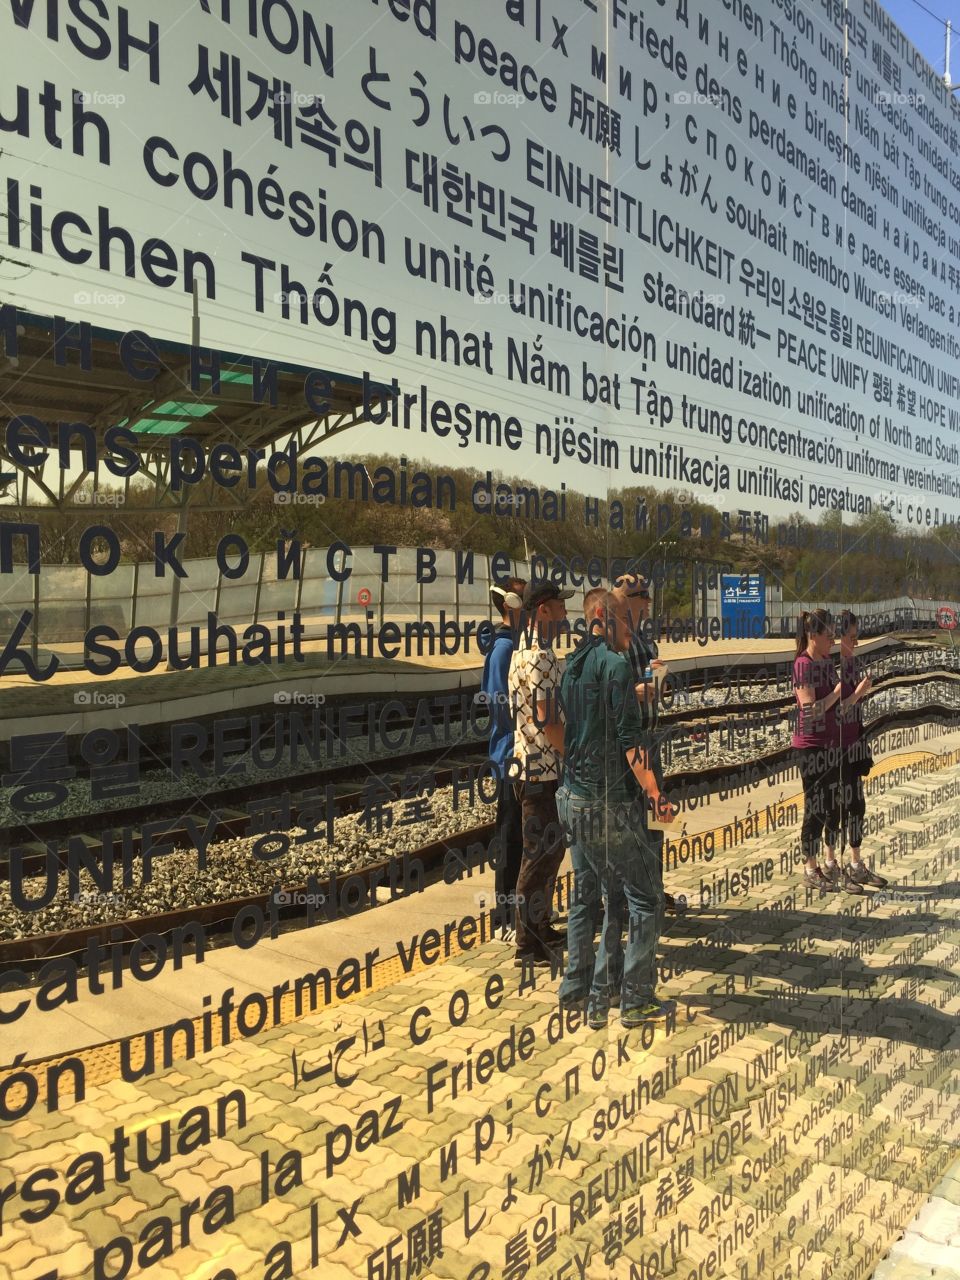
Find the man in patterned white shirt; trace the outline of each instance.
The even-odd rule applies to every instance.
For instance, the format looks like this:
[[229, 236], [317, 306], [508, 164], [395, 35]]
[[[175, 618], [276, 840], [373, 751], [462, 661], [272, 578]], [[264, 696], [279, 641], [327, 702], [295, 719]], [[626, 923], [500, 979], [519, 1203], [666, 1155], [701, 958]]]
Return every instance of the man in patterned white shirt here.
[[565, 600], [573, 596], [573, 590], [562, 590], [550, 581], [530, 581], [523, 592], [524, 628], [511, 661], [508, 686], [510, 704], [517, 708], [513, 751], [522, 768], [521, 797], [523, 832], [523, 852], [517, 886], [516, 963], [550, 964], [551, 953], [564, 939], [549, 923], [558, 870], [565, 852], [556, 806], [556, 794], [560, 779], [563, 748], [563, 725], [559, 704], [560, 668], [553, 646], [566, 621]]

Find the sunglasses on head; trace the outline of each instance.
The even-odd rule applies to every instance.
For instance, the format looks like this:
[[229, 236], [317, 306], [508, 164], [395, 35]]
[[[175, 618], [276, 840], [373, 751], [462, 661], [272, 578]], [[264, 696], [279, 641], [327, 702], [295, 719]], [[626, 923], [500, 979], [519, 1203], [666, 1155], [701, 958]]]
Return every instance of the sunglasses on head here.
[[625, 590], [626, 598], [633, 598], [650, 599], [650, 592], [643, 586], [638, 590], [628, 590], [628, 588], [638, 586], [637, 578], [632, 575], [625, 575], [616, 579], [614, 583], [614, 587], [621, 590]]

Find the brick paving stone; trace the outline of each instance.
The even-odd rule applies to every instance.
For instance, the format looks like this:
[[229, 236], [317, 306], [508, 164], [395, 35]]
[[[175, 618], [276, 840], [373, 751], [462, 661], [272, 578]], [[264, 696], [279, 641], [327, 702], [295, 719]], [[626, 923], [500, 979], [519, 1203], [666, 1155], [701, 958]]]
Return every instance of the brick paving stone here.
[[[55, 1261], [57, 1273], [66, 1280], [70, 1280], [74, 1277], [86, 1274], [90, 1253], [88, 1245], [82, 1241], [77, 1241], [66, 1248], [60, 1248], [55, 1238], [50, 1238], [45, 1235], [43, 1243], [51, 1261]], [[15, 1267], [11, 1266], [10, 1276], [18, 1275]]]
[[43, 1257], [45, 1253], [45, 1247], [36, 1239], [28, 1236], [16, 1240], [12, 1240], [4, 1246], [0, 1261], [0, 1266], [4, 1267], [10, 1275], [21, 1273], [38, 1259]]
[[[662, 983], [663, 993], [691, 1000], [669, 1036], [660, 1028], [644, 1049], [640, 1031], [625, 1033], [630, 1062], [616, 1064], [619, 1022], [612, 1016], [606, 1033], [580, 1029], [549, 1045], [547, 1033], [557, 983], [538, 973], [536, 989], [519, 996], [509, 948], [493, 942], [356, 999], [214, 1051], [135, 1084], [117, 1079], [89, 1088], [85, 1101], [8, 1126], [15, 1148], [8, 1173], [21, 1177], [46, 1161], [61, 1169], [80, 1150], [104, 1149], [118, 1123], [132, 1129], [240, 1087], [247, 1099], [247, 1124], [150, 1174], [140, 1174], [43, 1223], [43, 1250], [62, 1276], [88, 1274], [92, 1246], [123, 1232], [131, 1239], [152, 1218], [224, 1184], [235, 1188], [238, 1220], [149, 1269], [150, 1278], [203, 1273], [213, 1262], [259, 1279], [270, 1244], [290, 1237], [298, 1268], [307, 1266], [306, 1232], [311, 1201], [319, 1206], [323, 1278], [366, 1280], [368, 1255], [439, 1207], [443, 1207], [445, 1251], [422, 1274], [461, 1280], [481, 1260], [502, 1269], [505, 1243], [553, 1202], [562, 1228], [556, 1255], [529, 1279], [543, 1280], [590, 1241], [594, 1256], [587, 1276], [626, 1276], [630, 1262], [649, 1257], [679, 1221], [690, 1222], [732, 1188], [729, 1205], [704, 1233], [692, 1231], [678, 1275], [716, 1256], [734, 1221], [759, 1210], [763, 1188], [800, 1170], [796, 1191], [765, 1217], [747, 1248], [716, 1262], [710, 1274], [735, 1276], [741, 1259], [754, 1260], [809, 1202], [812, 1214], [791, 1247], [811, 1241], [819, 1223], [811, 1205], [832, 1172], [846, 1186], [870, 1185], [849, 1221], [867, 1220], [913, 1157], [921, 1171], [958, 1139], [956, 1120], [927, 1151], [922, 1144], [957, 1103], [945, 1087], [960, 1060], [956, 994], [939, 1011], [932, 1006], [952, 974], [934, 977], [960, 937], [956, 908], [946, 899], [925, 916], [913, 917], [895, 900], [837, 927], [837, 898], [806, 900], [799, 885], [796, 911], [783, 912], [784, 929], [755, 928], [749, 907], [776, 901], [798, 884], [781, 876], [749, 896], [669, 921], [665, 944], [678, 960], [695, 943], [716, 933], [722, 945], [696, 955], [685, 972]], [[530, 1060], [452, 1097], [449, 1086], [427, 1112], [426, 1070], [445, 1057], [448, 1083], [454, 1065], [478, 1058], [510, 1031], [532, 1027], [536, 1048]], [[841, 996], [839, 966], [825, 967], [842, 947], [875, 934], [875, 950], [844, 962], [844, 972], [879, 979], [867, 1000], [855, 989], [843, 993], [844, 1022], [881, 1007], [884, 1018], [838, 1062], [815, 1065], [842, 1029], [823, 1001]], [[290, 1053], [314, 1067], [343, 1036], [359, 1034], [383, 1018], [388, 1040], [376, 1053], [343, 1058], [360, 1075], [343, 1089], [321, 1077], [294, 1089]], [[398, 1094], [403, 1129], [357, 1150], [326, 1179], [324, 1142], [338, 1124], [353, 1131], [363, 1110], [375, 1114]], [[639, 1180], [569, 1236], [566, 1205], [572, 1193], [645, 1151]], [[643, 1080], [668, 1067], [675, 1055], [678, 1080], [663, 1099], [651, 1099], [599, 1141], [591, 1133], [597, 1111], [607, 1114]], [[260, 1205], [258, 1152], [301, 1151], [305, 1185]], [[648, 1224], [611, 1274], [599, 1250], [609, 1215], [640, 1198]], [[825, 1145], [845, 1117], [852, 1123], [854, 1144], [872, 1123], [890, 1121], [878, 1152], [869, 1147], [848, 1170], [842, 1162], [851, 1142]], [[678, 1150], [660, 1152], [658, 1140], [701, 1106], [718, 1112]], [[712, 868], [778, 854], [795, 829], [718, 856]], [[690, 1194], [657, 1221], [655, 1209], [661, 1178], [673, 1184], [692, 1156]], [[919, 960], [891, 969], [893, 958], [927, 933], [931, 915], [945, 925], [944, 937]], [[744, 1160], [764, 1162], [778, 1133], [791, 1135], [770, 1169], [748, 1188], [740, 1172]], [[729, 1141], [730, 1125], [749, 1121], [752, 1133], [723, 1161], [704, 1166], [713, 1143]], [[431, 1008], [431, 1037], [416, 1049], [406, 1040], [410, 1014], [419, 1003]], [[7, 1257], [36, 1261], [37, 1237], [13, 1223]], [[398, 1209], [396, 1181], [419, 1161], [421, 1194], [412, 1205]], [[459, 1029], [447, 1023], [447, 1003], [458, 986], [470, 995], [471, 1018]], [[910, 1067], [922, 1027], [935, 1049], [954, 1053], [928, 1083], [932, 1049]], [[696, 903], [702, 865], [670, 874], [670, 885]], [[483, 1006], [484, 983], [494, 967], [505, 976], [504, 999], [496, 1011]], [[343, 1223], [335, 1211], [359, 1199], [359, 1234], [338, 1245]], [[488, 1213], [482, 1231], [467, 1242], [462, 1220], [465, 1191], [474, 1217]], [[478, 1164], [474, 1159], [475, 1127], [490, 1115], [495, 1127]], [[929, 846], [899, 860], [895, 874], [923, 872]], [[906, 1111], [923, 1117], [918, 1135], [895, 1109], [914, 1085], [921, 1086]], [[806, 1264], [813, 1276], [844, 1235], [841, 1227]], [[440, 1182], [440, 1149], [457, 1142], [457, 1169]], [[508, 1173], [516, 1177], [514, 1208], [502, 1212]], [[567, 1123], [578, 1153], [558, 1162]], [[566, 1098], [563, 1082], [578, 1067], [581, 1092]], [[607, 1054], [602, 1078], [594, 1080], [590, 1069], [600, 1048]], [[549, 1114], [536, 1115], [534, 1097], [546, 1085]], [[544, 1161], [540, 1183], [528, 1191], [538, 1149]], [[917, 976], [926, 984], [909, 1000], [903, 995]], [[776, 993], [798, 983], [788, 1006]], [[787, 1042], [802, 1032], [808, 1037], [794, 1053]], [[749, 1030], [738, 1042], [729, 1032], [740, 1024]], [[905, 1041], [888, 1055], [891, 1033]]]

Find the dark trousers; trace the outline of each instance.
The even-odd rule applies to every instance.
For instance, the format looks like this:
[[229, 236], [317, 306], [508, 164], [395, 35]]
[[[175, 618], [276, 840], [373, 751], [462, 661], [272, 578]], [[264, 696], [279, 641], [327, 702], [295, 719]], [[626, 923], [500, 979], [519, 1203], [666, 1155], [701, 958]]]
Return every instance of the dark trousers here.
[[657, 860], [661, 870], [661, 880], [665, 869], [665, 833], [661, 831], [647, 831], [644, 836], [645, 842], [651, 846], [655, 852]]
[[835, 825], [825, 827], [825, 838], [827, 843], [835, 846], [838, 842], [838, 836], [847, 838], [841, 843], [859, 849], [862, 843], [864, 831], [865, 799], [861, 766], [860, 744], [856, 743], [844, 750], [841, 760], [839, 780], [840, 792], [840, 803], [834, 819]]
[[554, 781], [527, 781], [521, 784], [521, 801], [523, 832], [523, 852], [517, 884], [517, 949], [524, 950], [534, 946], [544, 938], [553, 906], [557, 874], [564, 855], [563, 833], [558, 819], [556, 797], [559, 782]]
[[521, 864], [523, 844], [522, 831], [522, 810], [520, 796], [520, 783], [504, 779], [497, 807], [496, 822], [496, 835], [497, 849], [495, 875], [496, 905], [496, 927], [515, 927], [515, 906], [518, 878]]
[[804, 859], [818, 856], [821, 837], [825, 829], [835, 832], [839, 828], [840, 781], [839, 752], [837, 748], [816, 747], [796, 749], [797, 762], [804, 790], [804, 812], [801, 830], [801, 848]]

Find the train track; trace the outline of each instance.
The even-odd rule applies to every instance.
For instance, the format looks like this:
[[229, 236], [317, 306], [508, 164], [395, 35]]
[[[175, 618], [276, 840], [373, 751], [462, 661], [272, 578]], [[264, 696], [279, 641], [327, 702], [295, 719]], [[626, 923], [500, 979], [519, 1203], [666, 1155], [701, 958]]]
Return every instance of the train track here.
[[[202, 924], [206, 939], [213, 944], [232, 936], [235, 920], [251, 910], [266, 911], [275, 891], [185, 907], [170, 911], [55, 932], [47, 932], [0, 943], [0, 973], [16, 968], [32, 970], [57, 957], [80, 956], [93, 944], [119, 947], [124, 955], [139, 941], [147, 937], [167, 940], [191, 924]], [[763, 779], [791, 764], [792, 750], [788, 745], [748, 762], [741, 761], [672, 773], [665, 780], [665, 792], [676, 800], [686, 794], [704, 795], [723, 786], [730, 789]], [[488, 849], [494, 832], [494, 823], [486, 823], [427, 844], [408, 855], [422, 864], [425, 885], [437, 881], [451, 854], [463, 853], [480, 845]], [[953, 727], [960, 723], [960, 708], [933, 703], [920, 708], [906, 708], [879, 716], [869, 725], [871, 737], [890, 729], [934, 722]], [[346, 869], [328, 880], [339, 901], [349, 881], [366, 886], [372, 905], [376, 905], [375, 885], [383, 883], [394, 857], [361, 867]], [[292, 901], [287, 905], [273, 907], [281, 924], [299, 928], [305, 912], [296, 899], [312, 892], [308, 883], [279, 886]]]
[[[14, 967], [35, 967], [56, 958], [83, 954], [90, 945], [119, 945], [125, 955], [135, 942], [149, 936], [169, 941], [174, 933], [192, 923], [202, 924], [207, 941], [216, 941], [232, 933], [235, 919], [254, 908], [265, 913], [275, 891], [211, 903], [194, 905], [163, 913], [54, 933], [47, 933], [0, 943], [0, 974]], [[489, 823], [425, 845], [414, 855], [423, 865], [425, 886], [435, 881], [450, 853], [464, 852], [477, 843], [488, 843], [494, 833], [494, 823]], [[377, 885], [382, 884], [392, 860], [384, 860], [345, 872], [332, 879], [339, 902], [348, 881], [361, 882], [375, 902]], [[281, 892], [294, 901], [275, 907], [278, 920], [287, 923], [304, 916], [303, 907], [295, 900], [313, 892], [307, 883], [281, 888]]]
[[[28, 826], [13, 827], [3, 834], [2, 842], [6, 849], [41, 845], [48, 841], [57, 843], [58, 857], [62, 855], [61, 842], [68, 837], [135, 826], [169, 817], [172, 821], [167, 835], [177, 848], [189, 845], [185, 828], [176, 826], [176, 820], [199, 803], [210, 813], [255, 799], [278, 798], [294, 783], [299, 794], [355, 781], [383, 762], [375, 760], [321, 768], [282, 780], [272, 779], [258, 783], [248, 782], [197, 797], [181, 796], [168, 800], [75, 816], [45, 820]], [[474, 741], [416, 752], [405, 757], [406, 768], [426, 767], [441, 755], [457, 759], [462, 763], [481, 762], [487, 758], [485, 750]], [[244, 812], [228, 813], [216, 825], [213, 841], [243, 835], [250, 816]], [[338, 813], [348, 813], [361, 807], [364, 797], [363, 790], [340, 793], [336, 798]], [[434, 772], [439, 786], [451, 782], [453, 768]], [[0, 859], [0, 882], [8, 878], [9, 859], [3, 855]], [[41, 866], [46, 854], [28, 855], [32, 866]], [[125, 847], [134, 854], [139, 853], [139, 841], [135, 836]], [[385, 782], [395, 795], [399, 794], [401, 781]], [[122, 845], [119, 839], [115, 842], [115, 852], [119, 855]], [[299, 806], [293, 804], [294, 813], [299, 813]], [[177, 845], [176, 840], [182, 837], [183, 845]]]
[[[331, 786], [338, 789], [366, 778], [374, 767], [395, 796], [400, 795], [401, 777], [394, 774], [395, 754], [319, 766], [315, 769], [291, 774], [283, 780], [246, 781], [197, 796], [175, 796], [168, 799], [15, 825], [0, 834], [0, 884], [9, 877], [8, 850], [25, 849], [27, 874], [34, 874], [45, 865], [45, 845], [56, 846], [58, 857], [63, 858], [62, 844], [67, 838], [87, 835], [99, 837], [106, 830], [127, 831], [114, 842], [115, 856], [139, 854], [139, 837], [129, 829], [169, 817], [172, 825], [163, 834], [176, 847], [189, 847], [190, 840], [186, 829], [176, 823], [199, 802], [208, 813], [221, 813], [212, 837], [214, 842], [243, 835], [248, 816], [241, 807], [251, 800], [277, 798], [294, 785], [301, 795]], [[725, 701], [713, 705], [675, 709], [665, 700], [660, 720], [664, 731], [682, 724], [712, 734], [718, 722], [742, 724], [758, 720], [768, 728], [783, 720], [795, 702], [791, 691], [760, 700]], [[486, 757], [485, 744], [469, 739], [406, 753], [403, 772], [429, 770], [437, 785], [448, 786], [454, 775], [453, 767], [434, 770], [430, 766], [439, 759], [451, 759], [460, 767], [482, 764]], [[890, 673], [880, 676], [873, 688], [876, 694], [939, 680], [960, 681], [960, 672], [944, 668], [921, 672]], [[363, 789], [340, 791], [335, 798], [340, 815], [358, 810], [364, 802]]]

